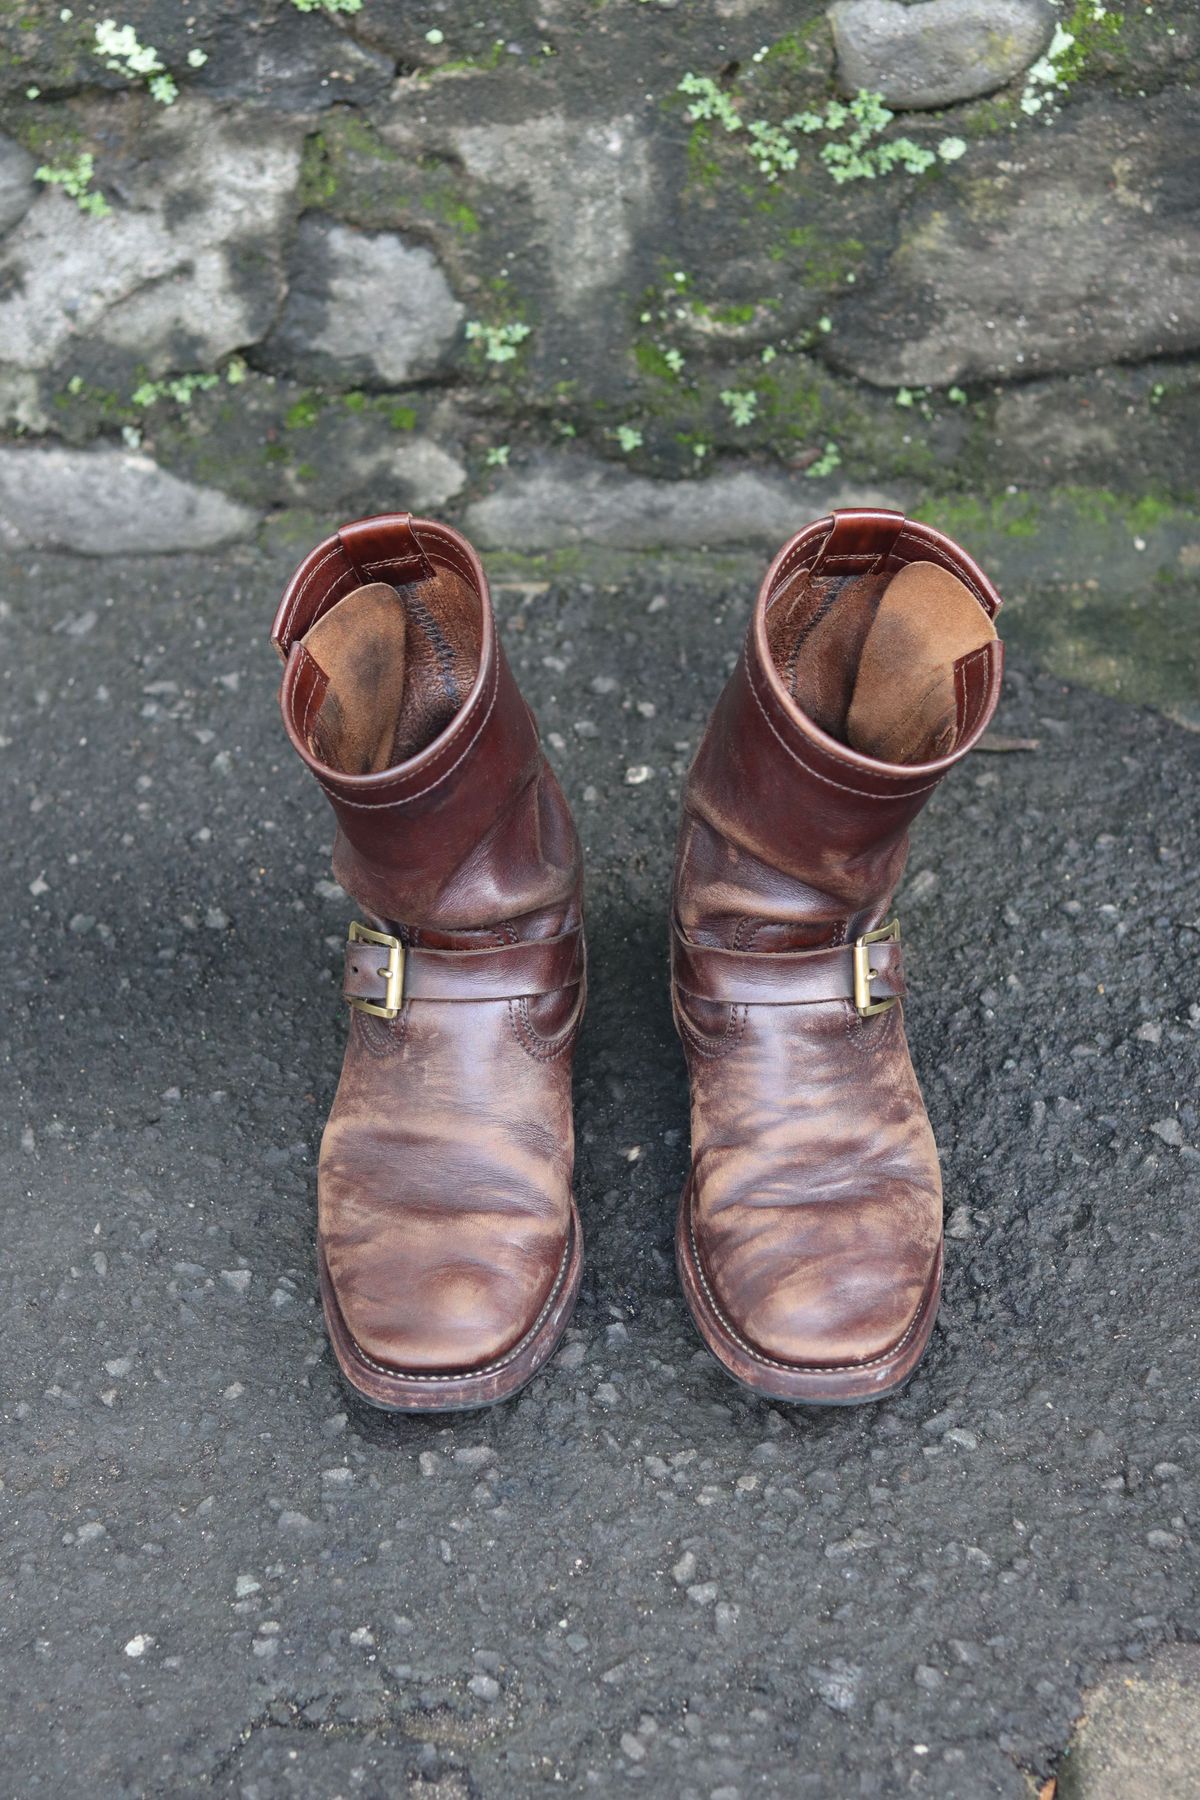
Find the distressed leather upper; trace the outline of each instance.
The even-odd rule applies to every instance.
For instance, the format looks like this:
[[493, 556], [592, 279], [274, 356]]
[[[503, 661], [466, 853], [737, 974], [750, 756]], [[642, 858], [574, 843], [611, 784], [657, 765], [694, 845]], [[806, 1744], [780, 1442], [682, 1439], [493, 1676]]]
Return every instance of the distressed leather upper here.
[[[276, 620], [275, 639], [286, 661], [280, 700], [289, 737], [328, 795], [337, 820], [334, 873], [363, 910], [364, 922], [402, 938], [413, 951], [411, 977], [399, 1017], [389, 1021], [353, 1011], [345, 1062], [320, 1150], [319, 1239], [337, 1307], [359, 1353], [382, 1369], [431, 1376], [488, 1369], [531, 1333], [560, 1283], [570, 1242], [572, 1165], [571, 1056], [584, 998], [580, 853], [573, 822], [497, 639], [485, 576], [470, 546], [449, 528], [397, 514], [348, 526], [313, 552], [291, 580]], [[321, 720], [330, 686], [314, 624], [348, 595], [379, 581], [394, 585], [407, 608], [407, 655], [429, 645], [430, 685], [444, 678], [454, 710], [431, 739], [393, 765], [351, 775], [325, 761]], [[438, 616], [443, 592], [448, 606], [476, 609], [469, 692], [450, 685], [451, 664], [464, 662], [462, 615], [451, 644]], [[372, 959], [348, 959], [347, 993], [374, 993]], [[333, 718], [338, 730], [356, 737], [341, 695]], [[421, 717], [449, 707], [435, 687]], [[506, 945], [540, 944], [506, 958]]]
[[[826, 999], [833, 966], [827, 952], [808, 972], [794, 952], [847, 944], [884, 923], [906, 859], [908, 827], [937, 783], [985, 729], [998, 697], [1002, 652], [995, 638], [955, 660], [947, 689], [950, 726], [922, 688], [930, 732], [949, 730], [954, 743], [920, 763], [891, 764], [855, 751], [816, 724], [794, 696], [800, 690], [834, 716], [845, 716], [855, 669], [804, 667], [816, 633], [843, 602], [852, 615], [842, 643], [860, 646], [891, 576], [918, 559], [956, 574], [990, 618], [1000, 601], [973, 562], [941, 535], [889, 513], [861, 511], [818, 521], [781, 550], [760, 591], [742, 657], [716, 706], [686, 784], [674, 886], [675, 927], [690, 946], [686, 978], [674, 982], [675, 1015], [687, 1056], [691, 1087], [692, 1169], [688, 1214], [694, 1263], [711, 1306], [750, 1358], [794, 1367], [862, 1366], [903, 1344], [933, 1279], [941, 1238], [941, 1187], [936, 1147], [909, 1057], [901, 1002], [872, 1017], [860, 1017], [848, 996]], [[798, 580], [810, 585], [789, 661], [772, 608], [792, 605]], [[873, 999], [904, 991], [883, 981]], [[876, 960], [892, 967], [886, 945]]]

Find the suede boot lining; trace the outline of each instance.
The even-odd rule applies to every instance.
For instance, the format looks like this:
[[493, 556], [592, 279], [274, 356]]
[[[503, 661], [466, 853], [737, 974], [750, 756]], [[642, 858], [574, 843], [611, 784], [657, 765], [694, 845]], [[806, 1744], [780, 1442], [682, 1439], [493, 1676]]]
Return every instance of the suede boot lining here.
[[891, 571], [841, 577], [814, 577], [802, 569], [786, 584], [767, 611], [767, 640], [778, 672], [799, 708], [827, 733], [862, 753], [896, 765], [928, 761], [953, 751], [963, 725], [958, 715], [957, 665], [997, 636], [993, 624], [968, 588], [949, 571], [920, 560]]
[[380, 581], [353, 590], [321, 617], [301, 640], [329, 681], [316, 716], [304, 724], [311, 751], [327, 765], [345, 774], [380, 773], [413, 757], [448, 725], [465, 700], [478, 671], [481, 634], [481, 603], [475, 591], [455, 571], [439, 566], [431, 578], [399, 589]]

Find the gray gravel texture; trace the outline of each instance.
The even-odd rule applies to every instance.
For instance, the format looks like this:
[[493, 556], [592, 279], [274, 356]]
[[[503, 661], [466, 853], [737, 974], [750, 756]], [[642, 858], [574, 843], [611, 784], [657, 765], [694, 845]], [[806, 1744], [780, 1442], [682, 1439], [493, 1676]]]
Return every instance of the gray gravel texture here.
[[588, 1245], [583, 1295], [566, 1347], [518, 1401], [484, 1415], [401, 1420], [363, 1410], [340, 1385], [321, 1328], [313, 1263], [314, 1159], [344, 1040], [335, 976], [349, 906], [328, 881], [329, 812], [281, 734], [266, 630], [291, 554], [238, 549], [211, 560], [4, 559], [4, 749], [10, 901], [0, 931], [10, 1004], [3, 1027], [5, 1251], [0, 1291], [4, 1487], [0, 1491], [0, 1793], [15, 1796], [486, 1797], [641, 1792], [687, 1800], [791, 1796], [1023, 1796], [1056, 1765], [1087, 1686], [1106, 1662], [1196, 1636], [1197, 1264], [1200, 739], [1154, 715], [1066, 687], [1016, 657], [996, 731], [1040, 740], [1038, 751], [973, 757], [921, 816], [900, 908], [915, 986], [909, 1034], [943, 1154], [949, 1231], [946, 1300], [930, 1353], [906, 1394], [874, 1409], [825, 1413], [765, 1404], [738, 1391], [699, 1347], [675, 1284], [670, 1232], [686, 1158], [686, 1085], [666, 1002], [666, 905], [680, 777], [744, 628], [750, 584], [648, 563], [622, 580], [499, 589], [502, 629], [579, 819], [588, 859], [593, 996], [578, 1061], [579, 1193]]

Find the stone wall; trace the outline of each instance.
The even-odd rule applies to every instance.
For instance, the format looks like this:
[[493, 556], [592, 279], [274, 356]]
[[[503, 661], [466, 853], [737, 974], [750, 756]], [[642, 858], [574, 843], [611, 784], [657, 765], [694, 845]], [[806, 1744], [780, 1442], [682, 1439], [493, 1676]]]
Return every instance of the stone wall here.
[[215, 545], [276, 525], [399, 506], [461, 519], [483, 542], [531, 551], [591, 539], [628, 545], [775, 540], [832, 500], [883, 496], [935, 516], [1023, 519], [1047, 498], [1119, 523], [1168, 515], [1194, 497], [1200, 325], [1200, 10], [1188, 0], [1106, 7], [1093, 0], [836, 0], [389, 0], [128, 0], [118, 14], [33, 0], [0, 0], [0, 533], [8, 541], [102, 551]]

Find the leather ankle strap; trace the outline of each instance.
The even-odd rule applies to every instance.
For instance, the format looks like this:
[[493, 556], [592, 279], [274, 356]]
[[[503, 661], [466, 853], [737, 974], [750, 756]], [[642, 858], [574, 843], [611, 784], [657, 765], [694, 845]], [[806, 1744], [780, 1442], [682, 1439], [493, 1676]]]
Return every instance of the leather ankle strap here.
[[886, 929], [895, 936], [867, 933], [855, 942], [809, 950], [745, 951], [689, 943], [676, 923], [672, 933], [672, 976], [679, 991], [701, 1000], [725, 1004], [790, 1006], [849, 1000], [863, 1016], [891, 1005], [906, 994], [898, 925]]
[[396, 1017], [406, 1001], [470, 1002], [531, 998], [573, 985], [583, 979], [586, 958], [581, 926], [553, 938], [528, 940], [471, 950], [406, 947], [396, 937], [354, 924], [346, 947], [343, 996], [353, 1007], [387, 1018]]

